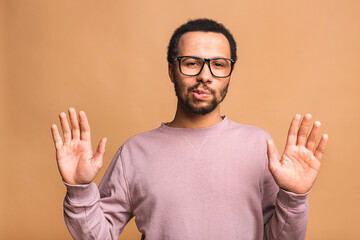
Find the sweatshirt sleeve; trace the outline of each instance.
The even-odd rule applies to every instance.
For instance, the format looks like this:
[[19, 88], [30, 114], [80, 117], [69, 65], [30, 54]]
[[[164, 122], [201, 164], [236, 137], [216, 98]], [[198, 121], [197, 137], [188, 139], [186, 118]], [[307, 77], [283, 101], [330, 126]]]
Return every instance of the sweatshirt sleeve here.
[[86, 185], [71, 185], [65, 184], [67, 188], [67, 193], [64, 202], [64, 214], [65, 222], [70, 232], [74, 239], [94, 239], [98, 240], [103, 239], [117, 239], [126, 224], [132, 217], [130, 201], [127, 180], [124, 173], [123, 164], [121, 157], [121, 147], [116, 153], [101, 182], [98, 188], [94, 182]]
[[308, 217], [308, 201], [307, 194], [297, 194], [289, 192], [279, 188], [268, 168], [268, 160], [266, 154], [266, 163], [263, 182], [262, 202], [264, 221], [264, 239], [269, 240], [288, 240], [286, 239], [296, 240], [305, 239]]

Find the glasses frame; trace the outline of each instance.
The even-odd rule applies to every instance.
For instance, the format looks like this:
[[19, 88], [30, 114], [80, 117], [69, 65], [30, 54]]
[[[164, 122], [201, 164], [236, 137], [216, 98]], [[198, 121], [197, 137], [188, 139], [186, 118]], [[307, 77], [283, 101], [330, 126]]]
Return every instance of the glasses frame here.
[[[198, 76], [202, 71], [206, 62], [208, 62], [209, 69], [212, 75], [213, 76], [217, 78], [226, 78], [230, 76], [233, 70], [234, 63], [235, 63], [233, 59], [226, 58], [222, 57], [206, 58], [204, 58], [196, 56], [178, 56], [173, 62], [178, 61], [179, 65], [179, 69], [181, 73], [182, 74], [186, 76]], [[193, 75], [185, 74], [182, 72], [181, 67], [181, 59], [187, 57], [199, 59], [202, 59], [203, 61], [203, 63], [199, 72], [199, 73]], [[230, 73], [226, 76], [218, 76], [213, 73], [210, 65], [210, 61], [212, 60], [216, 60], [217, 59], [221, 59], [230, 60], [231, 62], [231, 68]]]

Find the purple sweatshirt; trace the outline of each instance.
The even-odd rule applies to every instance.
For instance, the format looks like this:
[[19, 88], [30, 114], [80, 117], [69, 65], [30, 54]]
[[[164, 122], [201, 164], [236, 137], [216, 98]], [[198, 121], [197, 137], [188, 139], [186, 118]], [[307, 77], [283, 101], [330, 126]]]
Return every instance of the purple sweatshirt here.
[[271, 137], [267, 132], [255, 127], [238, 124], [224, 117], [223, 121], [216, 125], [206, 128], [195, 129], [173, 128], [162, 124], [159, 128], [132, 137], [117, 151], [98, 188], [95, 183], [73, 186], [67, 185], [67, 193], [64, 203], [65, 220], [69, 230], [75, 239], [117, 239], [127, 222], [133, 217], [139, 230], [147, 240], [243, 240], [280, 239], [292, 240], [305, 238], [308, 213], [308, 204], [307, 195], [298, 195], [279, 189], [268, 169], [268, 162], [266, 140]]

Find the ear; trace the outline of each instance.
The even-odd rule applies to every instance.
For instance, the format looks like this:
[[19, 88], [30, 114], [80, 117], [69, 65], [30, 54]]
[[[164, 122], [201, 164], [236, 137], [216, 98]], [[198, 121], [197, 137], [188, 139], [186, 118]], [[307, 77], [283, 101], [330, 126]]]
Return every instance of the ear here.
[[175, 83], [174, 82], [175, 78], [174, 73], [174, 64], [168, 63], [168, 74], [170, 78], [171, 82]]

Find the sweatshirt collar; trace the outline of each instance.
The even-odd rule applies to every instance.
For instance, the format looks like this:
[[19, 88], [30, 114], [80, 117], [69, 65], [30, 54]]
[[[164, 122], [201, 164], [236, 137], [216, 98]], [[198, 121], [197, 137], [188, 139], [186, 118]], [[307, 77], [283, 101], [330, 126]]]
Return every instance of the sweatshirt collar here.
[[162, 131], [175, 134], [188, 134], [192, 135], [192, 134], [196, 135], [209, 134], [215, 133], [217, 132], [227, 125], [228, 121], [228, 119], [226, 115], [222, 116], [220, 116], [224, 119], [219, 123], [217, 124], [209, 127], [201, 128], [193, 128], [195, 129], [189, 128], [178, 128], [170, 127], [166, 125], [168, 123], [161, 123], [161, 125], [159, 128], [160, 131]]

